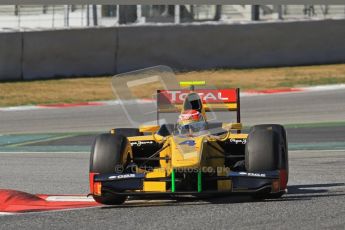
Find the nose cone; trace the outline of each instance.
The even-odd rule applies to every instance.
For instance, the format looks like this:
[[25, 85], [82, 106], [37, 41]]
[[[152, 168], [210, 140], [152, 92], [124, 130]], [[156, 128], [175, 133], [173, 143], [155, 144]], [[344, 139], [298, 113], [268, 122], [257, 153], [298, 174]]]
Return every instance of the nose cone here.
[[171, 138], [172, 160], [172, 167], [175, 168], [199, 168], [200, 166], [201, 156], [201, 152], [200, 147], [202, 142], [202, 138], [200, 137], [181, 137], [175, 136]]

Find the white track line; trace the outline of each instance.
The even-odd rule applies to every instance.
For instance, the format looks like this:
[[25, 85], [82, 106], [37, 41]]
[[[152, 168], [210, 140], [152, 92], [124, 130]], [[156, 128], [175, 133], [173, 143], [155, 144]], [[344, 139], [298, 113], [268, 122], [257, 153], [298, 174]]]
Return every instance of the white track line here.
[[[92, 207], [72, 208], [63, 209], [57, 210], [37, 211], [27, 212], [20, 212], [16, 213], [8, 212], [0, 212], [0, 217], [2, 216], [17, 215], [26, 215], [39, 214], [50, 213], [61, 212], [72, 211], [90, 209], [92, 209], [106, 207], [108, 206], [92, 206]], [[119, 208], [128, 206], [139, 205], [155, 204], [155, 203], [159, 204], [160, 203], [168, 203], [177, 202], [174, 200], [129, 200], [124, 203], [125, 204], [120, 205], [116, 205], [116, 207], [120, 207]], [[50, 196], [51, 198], [49, 199], [57, 199], [55, 200], [49, 200], [52, 201], [76, 201], [75, 199], [71, 200], [60, 200], [60, 196]], [[75, 198], [79, 197], [80, 198], [82, 196], [69, 196]], [[89, 198], [93, 200], [92, 196]], [[85, 200], [85, 197], [81, 198]]]
[[94, 202], [94, 200], [91, 196], [89, 197], [85, 196], [48, 196], [46, 199], [46, 201], [50, 201], [73, 202]]
[[[54, 202], [58, 201], [65, 202], [94, 202], [94, 201], [93, 197], [89, 196], [88, 198], [86, 195], [82, 196], [72, 196], [60, 195], [62, 196], [57, 195], [55, 196], [48, 196], [46, 199], [46, 201], [54, 201]], [[151, 199], [143, 200], [134, 199], [132, 200], [128, 200], [123, 204], [128, 204], [128, 205], [132, 204], [141, 203], [153, 203], [170, 202], [175, 201], [170, 199], [164, 200], [149, 200]]]
[[0, 212], [0, 216], [6, 216], [10, 215], [14, 215], [17, 213], [5, 212]]
[[[92, 209], [101, 207], [103, 206], [91, 206], [91, 207], [73, 208], [69, 208], [56, 210], [38, 211], [22, 212], [14, 213], [6, 212], [2, 212], [3, 214], [3, 216], [14, 215], [28, 215], [37, 214], [52, 213], [59, 212], [72, 211], [88, 209]], [[0, 215], [1, 217], [1, 212]]]
[[32, 110], [36, 110], [40, 109], [39, 107], [35, 106], [14, 106], [12, 107], [0, 107], [0, 111], [21, 111]]
[[301, 89], [304, 91], [327, 91], [332, 90], [345, 89], [345, 84], [337, 84], [335, 85], [323, 85], [310, 87], [298, 88]]
[[[57, 202], [95, 202], [93, 198], [92, 197], [82, 196], [66, 196], [63, 195], [59, 196], [49, 196], [45, 199], [46, 201]], [[85, 209], [100, 207], [98, 206], [95, 207], [93, 206], [89, 207], [73, 208], [60, 209], [60, 210], [35, 211], [27, 212], [19, 212], [15, 213], [11, 212], [0, 212], [0, 218], [1, 216], [16, 215], [35, 214], [41, 213], [58, 212], [65, 211], [69, 211]]]

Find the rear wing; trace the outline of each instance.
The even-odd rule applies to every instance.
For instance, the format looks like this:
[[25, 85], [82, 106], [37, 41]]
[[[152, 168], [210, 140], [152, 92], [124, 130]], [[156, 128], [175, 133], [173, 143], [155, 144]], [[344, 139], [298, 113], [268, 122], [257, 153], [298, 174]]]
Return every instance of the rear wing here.
[[199, 94], [206, 112], [215, 111], [237, 111], [237, 123], [240, 123], [241, 118], [240, 115], [240, 88], [235, 88], [233, 89], [197, 89], [192, 91], [190, 90], [157, 90], [157, 120], [159, 120], [159, 113], [170, 113], [181, 112], [184, 100], [189, 93], [193, 92]]

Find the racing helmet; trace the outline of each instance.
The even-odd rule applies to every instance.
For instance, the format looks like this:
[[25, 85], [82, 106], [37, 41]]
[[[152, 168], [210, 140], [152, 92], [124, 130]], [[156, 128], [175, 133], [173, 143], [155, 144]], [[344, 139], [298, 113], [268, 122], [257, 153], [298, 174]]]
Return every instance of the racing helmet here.
[[191, 135], [195, 133], [198, 133], [207, 129], [207, 125], [205, 120], [203, 116], [199, 111], [195, 110], [186, 110], [180, 114], [179, 117], [177, 124], [177, 130], [180, 135]]

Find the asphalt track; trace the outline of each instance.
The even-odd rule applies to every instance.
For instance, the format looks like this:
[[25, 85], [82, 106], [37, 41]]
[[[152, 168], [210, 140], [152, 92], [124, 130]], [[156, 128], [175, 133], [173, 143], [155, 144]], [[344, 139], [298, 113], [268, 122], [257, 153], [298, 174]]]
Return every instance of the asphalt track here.
[[[340, 89], [336, 90], [317, 91], [293, 93], [289, 94], [279, 94], [241, 97], [241, 107], [242, 121], [244, 125], [251, 125], [261, 123], [280, 123], [284, 124], [299, 123], [308, 123], [338, 121], [344, 121], [345, 115], [345, 89]], [[107, 131], [113, 127], [127, 127], [131, 126], [125, 114], [119, 105], [108, 105], [104, 106], [76, 107], [53, 109], [45, 109], [25, 111], [0, 111], [0, 134], [15, 133], [33, 133], [72, 132]], [[228, 113], [216, 113], [218, 120], [232, 120]], [[141, 108], [145, 108], [149, 105], [141, 105]]]
[[[107, 206], [76, 210], [0, 216], [0, 229], [322, 229], [344, 229], [345, 223], [345, 185], [344, 181], [345, 169], [345, 151], [292, 151], [290, 155], [290, 176], [288, 189], [289, 193], [280, 199], [265, 201], [256, 201], [248, 197], [221, 197], [208, 200], [201, 200], [185, 199], [179, 202], [166, 200], [154, 201], [141, 201], [121, 206]], [[0, 153], [1, 160], [0, 175], [7, 180], [1, 182], [1, 187], [17, 187], [29, 192], [66, 193], [87, 192], [87, 177], [88, 153], [82, 153], [14, 153], [8, 154]]]
[[[3, 135], [0, 139], [0, 152], [72, 152], [88, 152], [95, 138], [100, 133], [96, 132], [94, 133], [50, 134], [21, 134]], [[324, 149], [328, 150], [333, 149], [345, 149], [345, 123], [332, 123], [330, 124], [323, 124], [319, 127], [309, 126], [304, 127], [298, 126], [297, 127], [291, 126], [286, 127], [289, 146], [289, 150], [317, 150]], [[244, 130], [245, 134], [249, 130]]]
[[[45, 229], [49, 228], [68, 229], [117, 229], [284, 229], [345, 229], [345, 166], [345, 148], [337, 150], [310, 150], [290, 151], [290, 175], [288, 193], [281, 199], [266, 201], [256, 201], [248, 197], [215, 198], [210, 200], [200, 200], [186, 199], [182, 201], [140, 201], [122, 206], [100, 207], [87, 209], [14, 215], [0, 215], [0, 229]], [[67, 194], [86, 194], [88, 190], [88, 152], [61, 152], [19, 153], [14, 152], [8, 153], [0, 153], [0, 188], [10, 188], [32, 193]], [[345, 90], [327, 91], [268, 95], [242, 98], [243, 123], [251, 125], [257, 123], [308, 123], [345, 121]], [[17, 111], [0, 112], [0, 133], [31, 133], [36, 132], [51, 133], [55, 132], [106, 131], [111, 127], [127, 127], [126, 117], [119, 107], [113, 106], [101, 106], [58, 109], [45, 109], [21, 112]], [[289, 143], [317, 145], [317, 143], [343, 143], [345, 139], [344, 125], [329, 127], [301, 127], [288, 129]], [[52, 141], [36, 143], [44, 148], [53, 145], [66, 145], [69, 141], [83, 146], [90, 142], [93, 136], [87, 135]]]

